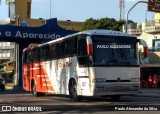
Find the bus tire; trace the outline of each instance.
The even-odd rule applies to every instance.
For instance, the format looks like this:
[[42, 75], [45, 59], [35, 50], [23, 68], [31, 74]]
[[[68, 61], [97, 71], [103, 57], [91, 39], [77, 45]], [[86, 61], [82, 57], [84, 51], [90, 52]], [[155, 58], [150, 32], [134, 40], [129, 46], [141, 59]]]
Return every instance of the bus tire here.
[[111, 96], [112, 101], [119, 101], [121, 97], [121, 95], [115, 95]]
[[69, 93], [70, 99], [71, 99], [76, 102], [83, 100], [82, 99], [82, 97], [77, 95], [77, 85], [75, 81], [76, 80], [71, 80], [70, 84], [69, 85]]
[[36, 90], [36, 86], [35, 82], [33, 82], [31, 88], [32, 86], [32, 94], [37, 97], [40, 96], [44, 96], [45, 94], [46, 93], [38, 92]]
[[1, 91], [4, 91], [5, 89], [5, 85], [2, 85], [1, 87]]

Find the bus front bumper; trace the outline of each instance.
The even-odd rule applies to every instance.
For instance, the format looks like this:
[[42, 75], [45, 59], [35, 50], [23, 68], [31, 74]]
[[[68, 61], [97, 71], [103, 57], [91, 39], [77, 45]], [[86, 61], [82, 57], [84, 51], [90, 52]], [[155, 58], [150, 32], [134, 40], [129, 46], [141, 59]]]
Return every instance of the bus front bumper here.
[[126, 84], [115, 84], [111, 83], [113, 84], [93, 84], [92, 87], [92, 92], [91, 92], [93, 96], [99, 95], [103, 96], [104, 95], [130, 95], [137, 94], [139, 91], [139, 87], [140, 89], [139, 83], [135, 83], [129, 84], [130, 83]]

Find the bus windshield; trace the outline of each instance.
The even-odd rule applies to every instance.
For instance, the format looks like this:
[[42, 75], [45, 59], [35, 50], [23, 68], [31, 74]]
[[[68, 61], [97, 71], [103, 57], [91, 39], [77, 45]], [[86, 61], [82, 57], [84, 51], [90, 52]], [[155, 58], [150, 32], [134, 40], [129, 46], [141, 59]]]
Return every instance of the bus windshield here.
[[93, 36], [92, 37], [93, 42], [94, 54], [93, 59], [94, 65], [103, 65], [120, 66], [124, 65], [126, 66], [137, 65], [139, 64], [137, 60], [136, 50], [136, 46], [137, 42], [136, 37], [132, 37], [116, 36], [109, 36], [99, 35], [95, 35]]

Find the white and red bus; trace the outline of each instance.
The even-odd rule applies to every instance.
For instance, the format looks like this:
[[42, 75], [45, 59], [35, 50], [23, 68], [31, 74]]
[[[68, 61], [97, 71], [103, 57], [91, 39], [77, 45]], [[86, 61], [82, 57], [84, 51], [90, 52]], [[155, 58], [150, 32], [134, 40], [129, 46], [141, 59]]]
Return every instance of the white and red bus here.
[[121, 95], [132, 94], [138, 91], [140, 87], [140, 70], [138, 48], [139, 42], [144, 45], [144, 57], [147, 57], [147, 46], [145, 42], [132, 35], [120, 32], [107, 30], [88, 30], [54, 40], [37, 46], [27, 47], [23, 52], [23, 88], [27, 91], [32, 91], [33, 94], [37, 96], [42, 95], [46, 93], [69, 95], [71, 99], [75, 101], [79, 101], [84, 96], [101, 96], [99, 97], [109, 96], [117, 100], [119, 99]]

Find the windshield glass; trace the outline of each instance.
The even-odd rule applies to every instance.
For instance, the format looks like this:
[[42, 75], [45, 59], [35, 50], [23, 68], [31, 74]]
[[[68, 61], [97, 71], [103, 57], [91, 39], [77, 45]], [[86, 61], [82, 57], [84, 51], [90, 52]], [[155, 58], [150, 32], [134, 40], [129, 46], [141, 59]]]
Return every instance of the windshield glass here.
[[114, 36], [105, 36], [99, 35], [101, 36], [95, 35], [97, 36], [92, 36], [94, 48], [94, 55], [93, 59], [94, 65], [136, 65], [138, 64], [137, 60], [136, 51], [136, 38], [132, 37]]

